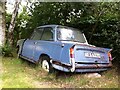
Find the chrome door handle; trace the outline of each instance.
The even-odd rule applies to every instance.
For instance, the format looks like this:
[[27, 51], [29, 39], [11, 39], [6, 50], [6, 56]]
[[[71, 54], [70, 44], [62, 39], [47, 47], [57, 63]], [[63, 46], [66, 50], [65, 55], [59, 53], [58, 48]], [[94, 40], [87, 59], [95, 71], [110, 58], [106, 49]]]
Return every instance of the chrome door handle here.
[[37, 42], [34, 42], [34, 44], [37, 44]]

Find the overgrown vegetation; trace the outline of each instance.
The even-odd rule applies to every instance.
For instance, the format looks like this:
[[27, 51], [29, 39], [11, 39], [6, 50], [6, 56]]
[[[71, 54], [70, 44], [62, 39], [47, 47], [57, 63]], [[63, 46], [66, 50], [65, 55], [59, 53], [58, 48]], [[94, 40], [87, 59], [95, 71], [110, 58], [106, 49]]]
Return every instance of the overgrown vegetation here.
[[[69, 26], [77, 28], [84, 32], [86, 36], [89, 43], [100, 47], [111, 48], [113, 49], [112, 54], [115, 59], [114, 61], [118, 63], [120, 58], [119, 59], [120, 51], [120, 34], [119, 36], [120, 30], [120, 12], [119, 14], [120, 8], [120, 3], [118, 2], [112, 2], [114, 3], [106, 2], [88, 2], [84, 3], [84, 2], [75, 3], [71, 2], [71, 3], [60, 2], [52, 3], [54, 2], [49, 3], [51, 2], [44, 3], [46, 2], [34, 2], [36, 3], [31, 3], [31, 5], [28, 9], [27, 7], [23, 7], [23, 12], [22, 12], [17, 16], [15, 29], [13, 33], [14, 37], [14, 46], [15, 46], [18, 39], [24, 38], [28, 38], [36, 27], [41, 25], [52, 24], [57, 24]], [[11, 15], [10, 14], [6, 14], [6, 25], [7, 29], [8, 29], [10, 22]]]
[[13, 57], [12, 51], [13, 53], [13, 47], [10, 47], [8, 43], [7, 43], [2, 47], [1, 45], [0, 49], [1, 47], [2, 56], [7, 57]]
[[90, 78], [86, 77], [86, 74], [74, 73], [69, 73], [59, 72], [51, 74], [49, 74], [47, 73], [38, 66], [36, 66], [33, 64], [27, 61], [25, 61], [21, 59], [17, 59], [12, 57], [10, 58], [4, 57], [3, 60], [3, 70], [4, 68], [2, 80], [3, 80], [3, 88], [118, 88], [118, 78], [116, 70], [116, 67], [114, 67], [106, 72], [102, 73], [102, 77], [98, 78], [93, 78], [95, 77]]
[[[15, 47], [18, 39], [27, 38], [28, 38], [33, 31], [37, 26], [49, 24], [57, 24], [69, 26], [77, 28], [84, 32], [86, 36], [89, 43], [100, 47], [111, 48], [113, 49], [112, 54], [115, 58], [113, 62], [114, 63], [120, 63], [119, 58], [120, 60], [119, 54], [120, 56], [120, 34], [119, 36], [120, 30], [120, 2], [111, 3], [107, 2], [94, 3], [90, 2], [82, 3], [84, 2], [76, 3], [63, 3], [65, 2], [60, 3], [56, 2], [57, 3], [44, 3], [36, 2], [31, 4], [30, 8], [29, 6], [29, 12], [27, 7], [23, 7], [23, 11], [17, 16], [16, 21], [16, 25], [13, 34], [13, 47]], [[103, 74], [101, 78], [86, 78], [84, 74], [73, 74], [62, 73], [48, 75], [39, 68], [41, 67], [36, 67], [32, 64], [27, 62], [23, 62], [22, 60], [18, 59], [16, 59], [16, 57], [3, 57], [3, 65], [4, 69], [3, 76], [3, 87], [12, 88], [49, 88], [54, 87], [56, 88], [65, 87], [75, 88], [73, 87], [87, 88], [91, 87], [92, 88], [117, 88], [118, 86], [118, 75], [117, 66], [113, 66], [113, 68], [105, 73], [101, 73]], [[13, 49], [7, 44], [2, 48], [3, 55], [6, 56], [12, 56], [11, 53]], [[7, 28], [6, 33], [7, 36], [8, 31], [7, 32], [10, 22], [11, 18], [11, 14], [6, 13], [6, 26]], [[6, 40], [10, 39], [6, 36]]]

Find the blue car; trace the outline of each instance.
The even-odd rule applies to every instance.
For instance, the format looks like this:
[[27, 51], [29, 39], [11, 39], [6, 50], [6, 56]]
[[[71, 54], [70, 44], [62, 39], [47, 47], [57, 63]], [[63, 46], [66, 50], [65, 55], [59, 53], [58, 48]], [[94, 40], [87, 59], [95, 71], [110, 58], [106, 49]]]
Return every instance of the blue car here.
[[73, 28], [65, 26], [57, 25], [43, 25], [45, 26], [40, 26], [35, 29], [33, 33], [29, 39], [24, 39], [18, 40], [17, 44], [18, 52], [18, 57], [20, 57], [36, 64], [40, 64], [44, 71], [51, 72], [55, 69], [66, 72], [98, 72], [107, 70], [112, 66], [112, 62], [111, 49], [105, 48], [96, 47], [96, 46], [88, 44], [88, 43], [85, 36], [80, 30]]

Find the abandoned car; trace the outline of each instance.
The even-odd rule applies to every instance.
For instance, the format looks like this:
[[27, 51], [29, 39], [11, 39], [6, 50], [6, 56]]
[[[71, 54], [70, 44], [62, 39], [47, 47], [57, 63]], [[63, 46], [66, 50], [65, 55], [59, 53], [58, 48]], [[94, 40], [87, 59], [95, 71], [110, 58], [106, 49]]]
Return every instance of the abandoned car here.
[[88, 43], [85, 36], [81, 31], [74, 28], [69, 27], [65, 26], [57, 25], [43, 25], [45, 26], [40, 26], [36, 28], [30, 38], [18, 40], [17, 44], [18, 52], [18, 57], [20, 57], [36, 64], [40, 64], [44, 71], [50, 72], [54, 69], [55, 69], [66, 72], [98, 72], [108, 70], [112, 65], [111, 61], [112, 63], [111, 49], [105, 48], [96, 47], [96, 46], [88, 44]]

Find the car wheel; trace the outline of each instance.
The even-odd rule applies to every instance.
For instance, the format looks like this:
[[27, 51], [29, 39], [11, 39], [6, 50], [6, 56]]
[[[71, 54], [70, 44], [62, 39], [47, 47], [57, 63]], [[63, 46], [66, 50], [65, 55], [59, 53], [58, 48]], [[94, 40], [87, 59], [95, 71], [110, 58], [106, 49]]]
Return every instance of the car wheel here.
[[52, 73], [54, 69], [53, 68], [50, 62], [50, 60], [47, 56], [43, 56], [43, 58], [42, 56], [40, 60], [41, 62], [41, 66], [43, 70], [49, 73]]

